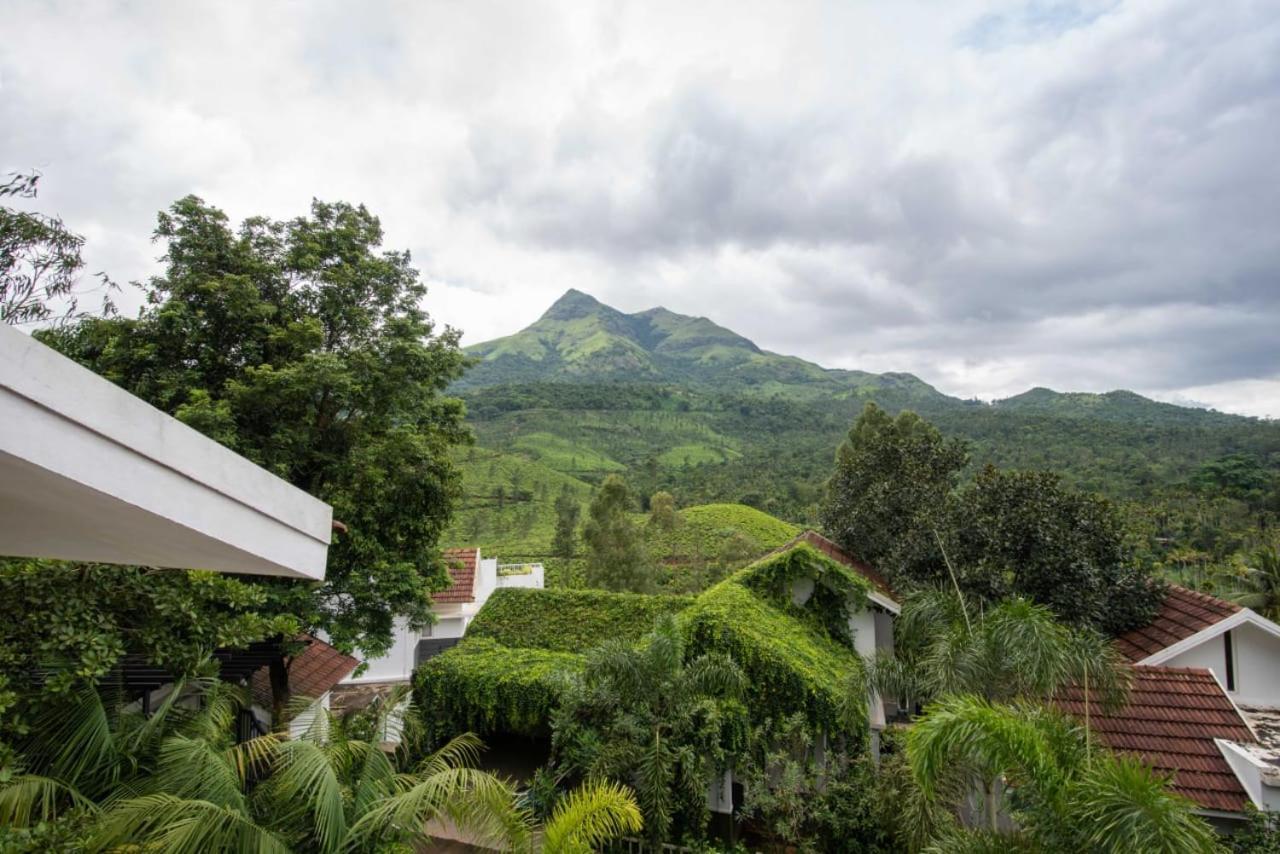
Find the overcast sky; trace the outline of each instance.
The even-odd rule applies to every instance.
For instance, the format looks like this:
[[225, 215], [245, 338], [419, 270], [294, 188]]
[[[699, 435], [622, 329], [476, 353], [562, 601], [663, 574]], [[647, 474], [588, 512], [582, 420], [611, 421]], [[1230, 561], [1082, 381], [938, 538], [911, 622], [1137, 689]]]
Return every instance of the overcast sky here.
[[390, 247], [410, 249], [430, 286], [427, 308], [474, 343], [521, 329], [571, 286], [629, 312], [658, 305], [711, 318], [769, 348], [837, 367], [913, 372], [947, 393], [993, 399], [1042, 385], [1066, 391], [1129, 388], [1167, 400], [1203, 402], [1228, 411], [1280, 417], [1280, 2], [795, 2], [443, 3], [77, 2], [7, 0], [0, 51], [0, 170], [38, 167], [45, 175], [39, 206], [88, 236], [87, 265], [125, 281], [149, 275], [160, 250], [149, 241], [156, 212], [191, 191], [235, 216], [303, 214], [312, 197], [365, 203], [382, 218]]

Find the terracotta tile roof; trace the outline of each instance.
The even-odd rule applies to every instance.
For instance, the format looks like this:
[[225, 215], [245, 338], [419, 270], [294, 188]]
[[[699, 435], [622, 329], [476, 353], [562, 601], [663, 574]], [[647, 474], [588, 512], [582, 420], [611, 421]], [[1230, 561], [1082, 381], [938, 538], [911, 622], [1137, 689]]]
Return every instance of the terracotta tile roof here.
[[880, 593], [897, 602], [897, 596], [882, 576], [865, 563], [859, 560], [822, 535], [812, 530], [807, 530], [773, 552], [775, 554], [789, 549], [802, 542], [806, 543], [840, 563], [854, 570], [868, 579]]
[[450, 587], [433, 595], [433, 601], [438, 604], [453, 603], [469, 603], [475, 601], [474, 587], [476, 570], [479, 557], [479, 550], [475, 548], [462, 548], [458, 549], [446, 549], [443, 553], [453, 581]]
[[1159, 612], [1150, 624], [1132, 630], [1116, 639], [1115, 643], [1120, 652], [1132, 661], [1139, 661], [1205, 629], [1241, 610], [1240, 606], [1211, 596], [1171, 584]]
[[[349, 675], [360, 663], [358, 659], [345, 654], [323, 641], [310, 635], [301, 635], [296, 640], [308, 644], [303, 650], [287, 659], [290, 692], [295, 696], [317, 698], [321, 697]], [[255, 702], [269, 711], [272, 705], [272, 697], [268, 667], [262, 667], [251, 676], [251, 689]]]
[[[1256, 742], [1254, 734], [1208, 669], [1134, 666], [1133, 683], [1126, 706], [1109, 714], [1098, 705], [1096, 695], [1089, 699], [1089, 725], [1098, 740], [1117, 752], [1135, 755], [1157, 770], [1173, 776], [1172, 788], [1205, 809], [1242, 812], [1250, 800], [1213, 740], [1217, 738], [1244, 743]], [[1082, 690], [1077, 686], [1063, 691], [1056, 703], [1062, 710], [1083, 721], [1086, 713]]]

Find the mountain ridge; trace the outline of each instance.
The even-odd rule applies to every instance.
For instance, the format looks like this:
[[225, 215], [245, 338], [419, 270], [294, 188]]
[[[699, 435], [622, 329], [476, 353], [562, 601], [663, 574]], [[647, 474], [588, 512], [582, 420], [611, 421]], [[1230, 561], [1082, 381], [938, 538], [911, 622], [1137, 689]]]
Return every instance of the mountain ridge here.
[[705, 317], [680, 314], [662, 306], [627, 314], [573, 287], [558, 298], [534, 323], [511, 335], [465, 347], [465, 353], [479, 360], [457, 386], [460, 391], [510, 383], [650, 383], [790, 397], [872, 398], [887, 394], [923, 408], [984, 405], [999, 409], [1114, 420], [1175, 419], [1189, 421], [1251, 418], [1153, 400], [1123, 388], [1101, 393], [1058, 391], [1041, 386], [986, 404], [949, 395], [909, 372], [874, 373], [853, 369], [827, 368], [799, 357], [764, 350], [749, 339]]

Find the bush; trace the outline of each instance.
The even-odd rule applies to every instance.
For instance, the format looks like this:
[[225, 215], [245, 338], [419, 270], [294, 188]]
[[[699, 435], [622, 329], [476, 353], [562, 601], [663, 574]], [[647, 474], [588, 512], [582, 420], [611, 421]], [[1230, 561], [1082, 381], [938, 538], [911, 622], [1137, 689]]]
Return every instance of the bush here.
[[494, 592], [467, 629], [467, 638], [487, 638], [505, 646], [581, 653], [611, 638], [637, 640], [652, 630], [656, 616], [680, 612], [694, 601], [692, 597], [615, 593], [595, 590], [504, 588]]
[[468, 638], [464, 642], [429, 660], [414, 673], [414, 699], [426, 723], [430, 740], [436, 742], [469, 731], [482, 734], [500, 732], [537, 736], [547, 734], [547, 722], [560, 691], [563, 674], [581, 669], [582, 656], [539, 649], [506, 647], [486, 638]]

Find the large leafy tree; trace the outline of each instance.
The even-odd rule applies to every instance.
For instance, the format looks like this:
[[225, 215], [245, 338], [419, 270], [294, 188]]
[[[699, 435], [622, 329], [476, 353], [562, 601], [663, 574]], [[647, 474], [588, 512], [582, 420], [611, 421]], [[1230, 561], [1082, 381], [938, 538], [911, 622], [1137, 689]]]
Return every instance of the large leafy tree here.
[[344, 527], [332, 544], [325, 582], [313, 588], [293, 582], [259, 581], [310, 630], [322, 630], [340, 647], [377, 655], [387, 648], [397, 615], [419, 625], [429, 620], [430, 592], [448, 583], [437, 544], [459, 491], [459, 475], [449, 460], [449, 447], [469, 439], [460, 402], [442, 393], [464, 367], [455, 330], [437, 331], [421, 305], [426, 291], [406, 252], [383, 250], [380, 221], [363, 207], [314, 201], [309, 215], [282, 222], [254, 216], [234, 229], [225, 214], [197, 198], [186, 197], [161, 214], [155, 236], [165, 247], [165, 271], [146, 284], [147, 305], [136, 318], [89, 319], [42, 334], [47, 343], [329, 504]]
[[639, 647], [617, 638], [590, 652], [583, 674], [568, 685], [552, 718], [554, 755], [566, 772], [590, 778], [607, 778], [633, 785], [647, 832], [656, 842], [670, 837], [674, 828], [700, 833], [706, 816], [706, 787], [714, 772], [724, 767], [726, 734], [741, 729], [743, 708], [738, 700], [744, 688], [744, 676], [730, 658], [717, 654], [704, 654], [686, 662], [685, 642], [673, 616], [658, 618], [654, 631]]
[[911, 411], [902, 411], [896, 418], [869, 402], [837, 451], [835, 470], [829, 481], [820, 514], [824, 529], [847, 550], [905, 583], [934, 580], [942, 570], [943, 561], [936, 544], [937, 532], [944, 526], [948, 497], [959, 482], [959, 474], [969, 460], [964, 443], [945, 439], [935, 427]]
[[653, 580], [646, 567], [642, 533], [639, 527], [629, 516], [632, 505], [632, 497], [625, 481], [619, 475], [609, 475], [604, 481], [589, 507], [587, 519], [583, 527], [582, 538], [588, 549], [587, 562], [587, 581], [590, 586], [616, 591], [646, 592], [653, 586]]
[[[115, 287], [105, 275], [98, 273], [99, 286], [86, 288], [82, 283], [84, 237], [69, 230], [59, 217], [19, 209], [0, 204], [0, 323], [14, 325], [72, 319], [86, 315], [79, 307], [80, 299], [96, 289], [101, 300], [100, 311], [108, 315], [114, 312], [111, 294]], [[0, 199], [35, 199], [38, 193], [39, 173], [14, 173], [0, 183]]]
[[1047, 472], [1002, 471], [988, 466], [962, 486], [958, 478], [968, 459], [963, 444], [943, 438], [937, 429], [910, 411], [893, 418], [869, 403], [840, 449], [822, 513], [824, 527], [843, 547], [885, 572], [903, 588], [926, 585], [954, 587], [978, 602], [996, 602], [1015, 595], [1049, 607], [1060, 619], [1114, 633], [1149, 620], [1161, 599], [1161, 590], [1127, 548], [1121, 513], [1102, 497], [1066, 487], [1057, 475]]
[[1100, 496], [1067, 488], [1053, 472], [1003, 471], [987, 466], [959, 493], [952, 505], [949, 526], [951, 534], [950, 558], [975, 586], [996, 597], [1021, 596], [1046, 606], [1064, 620], [1115, 634], [1151, 620], [1160, 599], [1160, 589], [1127, 549], [1122, 517], [1111, 503]]

